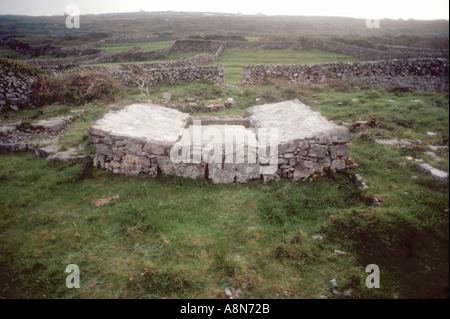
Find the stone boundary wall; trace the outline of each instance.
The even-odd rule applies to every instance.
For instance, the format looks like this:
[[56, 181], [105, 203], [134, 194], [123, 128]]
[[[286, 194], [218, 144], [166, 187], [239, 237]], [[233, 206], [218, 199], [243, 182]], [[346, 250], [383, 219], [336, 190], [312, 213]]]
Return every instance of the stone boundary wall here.
[[375, 86], [393, 87], [396, 86], [410, 86], [416, 89], [430, 91], [434, 90], [441, 91], [448, 91], [449, 75], [449, 61], [445, 59], [433, 58], [420, 58], [414, 59], [362, 62], [350, 63], [337, 63], [306, 65], [261, 65], [247, 66], [243, 67], [243, 84], [249, 84], [251, 85], [260, 83], [267, 78], [272, 78], [285, 80], [292, 84], [327, 84], [335, 80], [350, 80], [362, 82]]
[[[78, 64], [95, 64], [119, 62], [134, 61], [140, 61], [164, 58], [174, 50], [173, 46], [153, 51], [146, 51], [130, 53], [113, 54], [103, 50], [99, 53], [77, 57], [73, 57], [44, 60], [30, 60], [22, 61], [25, 63], [54, 71], [64, 70], [73, 67]], [[196, 56], [179, 61], [159, 62], [151, 63], [153, 68], [166, 68], [198, 66], [212, 63], [218, 61], [224, 50], [224, 46], [220, 42], [214, 55], [208, 54], [197, 54]]]
[[[50, 69], [55, 71], [64, 69], [76, 64], [94, 64], [120, 62], [142, 61], [165, 58], [169, 54], [174, 51], [216, 51], [215, 56], [220, 56], [225, 49], [234, 50], [308, 50], [317, 49], [352, 56], [364, 61], [416, 58], [426, 58], [435, 57], [449, 59], [449, 50], [436, 50], [425, 48], [405, 48], [389, 47], [387, 51], [369, 49], [328, 40], [306, 39], [302, 39], [298, 41], [268, 42], [257, 41], [253, 42], [247, 41], [225, 41], [225, 42], [209, 40], [177, 40], [172, 46], [158, 50], [151, 51], [131, 52], [126, 52], [117, 54], [109, 53], [105, 50], [94, 54], [85, 55], [78, 57], [73, 57], [45, 60], [28, 60], [24, 62], [46, 69]], [[81, 51], [76, 52], [88, 52], [98, 45], [105, 43], [104, 40], [100, 40], [97, 44], [93, 43], [81, 46]], [[191, 64], [192, 60], [187, 59], [179, 66], [194, 65], [200, 65], [201, 63], [195, 63]], [[174, 61], [174, 68], [179, 61]], [[76, 50], [76, 48], [69, 49], [65, 50]]]
[[34, 107], [35, 103], [37, 86], [39, 81], [39, 75], [33, 75], [21, 74], [17, 72], [14, 74], [11, 72], [4, 74], [0, 71], [0, 112], [12, 110], [16, 111], [19, 109]]
[[316, 49], [352, 56], [364, 61], [368, 61], [394, 59], [417, 58], [424, 57], [432, 57], [449, 58], [449, 50], [437, 50], [425, 48], [401, 48], [389, 47], [387, 51], [377, 50], [360, 47], [353, 45], [349, 45], [329, 40], [307, 39], [302, 39], [297, 41], [264, 42], [260, 41], [228, 41], [222, 42], [210, 40], [203, 41], [195, 40], [186, 40], [176, 41], [172, 47], [174, 51], [211, 51], [216, 50], [222, 43], [225, 49], [242, 50], [309, 50]]
[[21, 62], [36, 66], [42, 69], [46, 69], [50, 70], [55, 71], [63, 70], [68, 68], [68, 66], [72, 66], [96, 59], [100, 57], [106, 53], [106, 51], [101, 52], [90, 55], [88, 55], [77, 57], [71, 57], [54, 59], [44, 60], [38, 60], [40, 59], [32, 60], [26, 60]]
[[117, 54], [111, 53], [106, 53], [97, 58], [87, 63], [91, 64], [106, 63], [121, 62], [125, 62], [140, 61], [161, 59], [166, 57], [173, 51], [172, 47], [168, 47], [159, 50], [145, 51], [137, 52], [129, 53], [131, 52], [115, 53]]
[[165, 81], [188, 82], [192, 82], [204, 80], [209, 81], [215, 84], [224, 84], [224, 70], [222, 66], [192, 66], [180, 67], [154, 68], [154, 66], [147, 66], [146, 64], [130, 65], [125, 64], [117, 67], [106, 68], [105, 71], [118, 80], [124, 85], [137, 85], [136, 80], [137, 80], [136, 75], [139, 75], [139, 79], [144, 81], [151, 86]]
[[364, 61], [388, 60], [393, 59], [424, 58], [434, 57], [439, 58], [449, 58], [449, 50], [436, 50], [424, 48], [399, 48], [389, 47], [387, 51], [364, 48], [352, 45], [349, 45], [333, 41], [316, 41], [311, 46], [312, 48], [340, 54], [352, 56]]
[[[220, 45], [216, 50], [215, 54], [198, 54], [193, 57], [177, 61], [162, 62], [158, 62], [146, 63], [149, 67], [156, 68], [170, 68], [179, 67], [198, 66], [207, 64], [212, 63], [218, 61], [224, 50], [224, 46]], [[155, 53], [155, 54], [167, 56], [170, 52], [174, 51], [172, 47], [168, 47], [160, 50], [154, 51], [149, 51], [137, 52], [130, 55], [134, 55], [133, 61], [146, 60], [153, 59], [147, 56], [147, 53], [151, 54]], [[104, 63], [115, 62], [117, 55], [109, 57], [105, 56], [100, 57], [93, 61], [89, 62], [89, 64], [94, 63]], [[152, 58], [156, 60], [156, 57]]]
[[144, 80], [150, 85], [154, 85], [164, 81], [190, 82], [202, 80], [208, 80], [216, 84], [224, 84], [224, 71], [222, 66], [203, 66], [203, 65], [215, 62], [218, 60], [224, 49], [221, 45], [214, 55], [206, 54], [199, 54], [193, 57], [179, 61], [133, 64], [123, 64], [106, 68], [104, 70], [120, 81], [125, 85], [135, 85], [136, 75], [139, 75], [140, 80]]

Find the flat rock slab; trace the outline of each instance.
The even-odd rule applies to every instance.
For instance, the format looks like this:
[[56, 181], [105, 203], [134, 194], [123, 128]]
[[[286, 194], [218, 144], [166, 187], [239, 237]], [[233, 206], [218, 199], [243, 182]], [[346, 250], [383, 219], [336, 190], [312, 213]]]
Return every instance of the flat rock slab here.
[[412, 144], [409, 140], [403, 139], [376, 139], [375, 142], [382, 145], [386, 145], [404, 147], [408, 147], [412, 145]]
[[72, 117], [70, 116], [61, 116], [57, 117], [51, 118], [45, 120], [41, 120], [36, 123], [31, 124], [32, 127], [36, 129], [42, 129], [50, 133], [55, 133], [59, 132], [64, 129], [66, 125], [67, 125], [72, 121]]
[[443, 153], [445, 152], [449, 152], [449, 147], [447, 146], [441, 146], [429, 145], [428, 144], [427, 149], [433, 152], [439, 152]]
[[274, 128], [278, 129], [278, 136], [279, 144], [284, 144], [296, 140], [305, 140], [309, 139], [324, 140], [323, 144], [336, 143], [347, 143], [351, 140], [348, 129], [337, 125], [329, 121], [318, 112], [313, 111], [310, 107], [302, 103], [297, 99], [293, 100], [270, 104], [259, 105], [249, 108], [245, 111], [245, 115], [250, 119], [252, 125], [255, 129], [262, 128], [270, 129]]
[[179, 111], [151, 104], [133, 104], [119, 111], [107, 113], [104, 117], [96, 122], [91, 128], [92, 133], [98, 130], [109, 135], [123, 136], [130, 138], [143, 139], [147, 141], [153, 142], [174, 143], [179, 140], [189, 118], [189, 114], [183, 113]]
[[432, 159], [436, 161], [442, 161], [443, 159], [443, 158], [437, 155], [433, 152], [429, 151], [423, 153], [428, 156]]
[[72, 148], [70, 148], [65, 151], [58, 152], [53, 154], [48, 157], [49, 160], [54, 161], [65, 161], [77, 159], [82, 159], [86, 157], [87, 156], [82, 155], [78, 155], [77, 153], [79, 149], [80, 148], [74, 147]]
[[0, 125], [0, 134], [6, 134], [4, 135], [11, 133], [15, 130], [16, 127], [14, 126], [4, 125]]
[[435, 168], [428, 164], [424, 163], [419, 165], [418, 164], [419, 169], [427, 174], [431, 175], [435, 180], [442, 182], [448, 182], [448, 172], [441, 170]]

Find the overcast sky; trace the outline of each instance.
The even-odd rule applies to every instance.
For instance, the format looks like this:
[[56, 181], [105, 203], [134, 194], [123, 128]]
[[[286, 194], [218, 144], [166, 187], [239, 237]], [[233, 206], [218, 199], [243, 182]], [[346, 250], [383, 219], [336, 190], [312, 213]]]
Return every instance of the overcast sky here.
[[238, 0], [149, 0], [42, 0], [0, 0], [0, 14], [33, 15], [31, 16], [63, 14], [68, 4], [76, 4], [80, 9], [81, 14], [95, 13], [128, 12], [136, 12], [141, 9], [147, 11], [184, 11], [217, 12], [253, 14], [261, 13], [269, 15], [339, 16], [360, 18], [425, 19], [449, 19], [449, 0], [443, 0], [277, 0], [273, 1], [257, 0], [248, 1]]

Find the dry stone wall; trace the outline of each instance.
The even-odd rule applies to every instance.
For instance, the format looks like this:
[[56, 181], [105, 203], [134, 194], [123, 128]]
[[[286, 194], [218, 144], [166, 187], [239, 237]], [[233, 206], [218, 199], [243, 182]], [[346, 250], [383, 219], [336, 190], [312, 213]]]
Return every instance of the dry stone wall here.
[[20, 74], [14, 74], [0, 74], [2, 78], [0, 82], [0, 112], [5, 111], [33, 107], [35, 102], [35, 95], [36, 83], [38, 80], [35, 76]]
[[366, 83], [375, 86], [391, 87], [398, 86], [409, 86], [418, 90], [433, 91], [448, 91], [449, 75], [449, 61], [445, 59], [433, 58], [421, 58], [417, 59], [393, 60], [350, 63], [336, 63], [309, 65], [265, 65], [245, 66], [243, 69], [243, 84], [256, 84], [260, 83], [267, 78], [273, 78], [285, 80], [292, 84], [326, 84], [336, 80], [352, 80]]
[[165, 81], [188, 82], [202, 81], [203, 80], [210, 81], [215, 84], [224, 84], [224, 71], [222, 66], [201, 66], [185, 67], [163, 68], [154, 69], [152, 66], [147, 66], [146, 64], [132, 65], [128, 65], [124, 64], [116, 67], [111, 67], [104, 70], [125, 85], [137, 85], [136, 81], [145, 81], [145, 83], [151, 86]]
[[78, 65], [90, 61], [94, 60], [106, 54], [106, 51], [102, 51], [97, 53], [89, 55], [86, 55], [78, 57], [71, 57], [54, 59], [44, 60], [38, 60], [40, 59], [21, 61], [24, 63], [39, 67], [39, 68], [54, 71], [59, 71], [67, 69]]
[[224, 49], [221, 44], [214, 55], [208, 54], [198, 54], [194, 57], [179, 61], [162, 62], [135, 64], [124, 64], [107, 68], [104, 70], [114, 77], [120, 80], [123, 85], [134, 85], [136, 80], [136, 75], [139, 75], [141, 81], [144, 80], [150, 85], [154, 85], [164, 81], [190, 82], [202, 80], [207, 80], [217, 84], [224, 84], [224, 71], [222, 66], [201, 66], [212, 63], [217, 61], [221, 55]]
[[209, 41], [189, 40], [176, 41], [172, 47], [174, 51], [210, 51], [217, 50], [221, 44], [225, 49], [242, 50], [310, 50], [317, 49], [352, 56], [365, 61], [386, 60], [391, 59], [424, 58], [428, 57], [449, 58], [449, 50], [437, 50], [426, 48], [406, 48], [390, 47], [385, 51], [366, 48], [353, 45], [349, 45], [334, 41], [329, 40], [309, 39], [305, 38], [297, 41], [278, 41], [274, 42], [254, 41], [227, 41], [223, 42], [208, 40]]

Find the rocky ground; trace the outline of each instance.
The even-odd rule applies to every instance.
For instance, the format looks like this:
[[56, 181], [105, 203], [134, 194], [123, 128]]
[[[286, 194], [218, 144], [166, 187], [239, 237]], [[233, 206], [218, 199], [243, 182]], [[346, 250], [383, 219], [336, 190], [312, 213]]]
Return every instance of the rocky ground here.
[[48, 157], [50, 160], [59, 161], [86, 157], [78, 154], [79, 149], [75, 147], [65, 150], [61, 150], [60, 142], [60, 138], [67, 129], [72, 120], [71, 116], [60, 116], [32, 123], [24, 122], [20, 122], [0, 125], [0, 153], [28, 151], [34, 151], [38, 157]]

